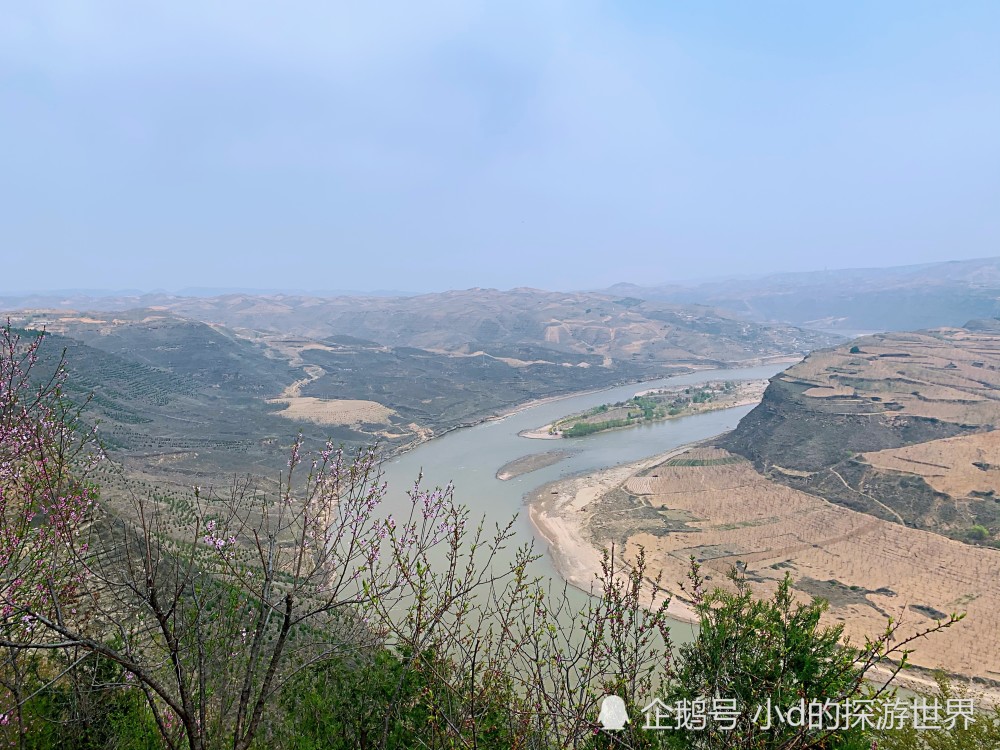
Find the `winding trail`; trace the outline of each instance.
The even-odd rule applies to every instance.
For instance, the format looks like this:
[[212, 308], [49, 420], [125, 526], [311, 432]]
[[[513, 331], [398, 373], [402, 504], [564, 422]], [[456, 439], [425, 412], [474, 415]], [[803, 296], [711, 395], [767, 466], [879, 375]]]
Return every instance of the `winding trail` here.
[[875, 498], [852, 487], [834, 468], [830, 467], [829, 471], [839, 479], [847, 489], [871, 501], [896, 518], [901, 525], [906, 525], [902, 517], [893, 509]]

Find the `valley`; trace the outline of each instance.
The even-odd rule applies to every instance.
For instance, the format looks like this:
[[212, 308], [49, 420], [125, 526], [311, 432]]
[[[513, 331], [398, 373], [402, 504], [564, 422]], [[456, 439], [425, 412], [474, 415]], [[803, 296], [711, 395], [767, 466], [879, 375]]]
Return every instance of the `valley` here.
[[140, 3], [39, 1], [6, 6], [0, 28], [0, 206], [0, 747], [27, 750], [1000, 750], [1000, 139], [1000, 4], [858, 3]]
[[337, 444], [356, 447], [376, 442], [390, 455], [457, 428], [495, 418], [518, 405], [539, 399], [733, 364], [750, 364], [801, 354], [836, 337], [786, 326], [752, 324], [698, 307], [677, 308], [588, 294], [561, 294], [531, 290], [472, 290], [417, 298], [287, 298], [245, 297], [144, 299], [148, 307], [128, 308], [134, 299], [100, 299], [102, 310], [22, 309], [8, 313], [13, 326], [47, 333], [50, 369], [64, 348], [76, 398], [94, 394], [87, 411], [114, 459], [149, 480], [189, 487], [196, 480], [246, 473], [273, 475], [283, 466], [291, 443], [300, 431], [308, 445]]
[[[148, 307], [113, 310], [30, 309], [11, 312], [12, 325], [47, 337], [45, 367], [53, 368], [64, 349], [75, 401], [89, 398], [85, 418], [96, 423], [112, 463], [98, 471], [104, 498], [112, 505], [144, 492], [169, 513], [189, 514], [191, 487], [249, 473], [273, 484], [298, 433], [308, 446], [378, 444], [395, 483], [426, 454], [418, 446], [452, 446], [427, 469], [442, 484], [456, 478], [477, 504], [494, 492], [466, 468], [488, 461], [490, 478], [503, 486], [504, 503], [489, 510], [498, 518], [518, 511], [509, 498], [527, 493], [533, 526], [518, 526], [549, 545], [555, 572], [585, 590], [597, 569], [600, 547], [613, 544], [633, 556], [642, 547], [670, 587], [680, 581], [691, 555], [701, 562], [711, 584], [724, 584], [727, 569], [738, 564], [761, 595], [772, 592], [786, 572], [792, 573], [797, 596], [828, 599], [829, 617], [855, 639], [872, 632], [891, 614], [913, 632], [954, 611], [969, 612], [954, 634], [927, 642], [914, 663], [990, 682], [1000, 680], [1000, 667], [988, 635], [998, 627], [1000, 539], [1000, 443], [1000, 333], [991, 320], [971, 321], [964, 327], [869, 335], [852, 341], [779, 323], [753, 323], [719, 310], [589, 293], [473, 290], [414, 298], [324, 299], [234, 296], [160, 299]], [[469, 442], [476, 457], [446, 439], [461, 427], [495, 425], [504, 429], [504, 449]], [[770, 380], [736, 378], [718, 368], [766, 364]], [[530, 451], [516, 449], [523, 437], [564, 438], [559, 451], [542, 441]], [[690, 620], [683, 594], [674, 588], [673, 616]], [[650, 430], [670, 437], [662, 449]]]
[[919, 632], [953, 613], [968, 613], [948, 634], [922, 640], [911, 661], [927, 670], [941, 669], [1000, 686], [1000, 657], [994, 645], [1000, 626], [1000, 512], [997, 428], [1000, 424], [1000, 334], [979, 323], [968, 327], [873, 335], [815, 353], [771, 378], [762, 400], [731, 432], [690, 447], [609, 470], [557, 481], [532, 495], [532, 518], [553, 545], [558, 567], [579, 586], [594, 576], [596, 550], [614, 543], [634, 555], [642, 547], [681, 604], [686, 597], [679, 587], [692, 557], [701, 564], [711, 584], [727, 586], [726, 573], [734, 565], [743, 571], [761, 596], [773, 591], [787, 572], [800, 598], [819, 597], [829, 601], [828, 623], [840, 623], [854, 642], [877, 630], [889, 615], [901, 623], [901, 635]]

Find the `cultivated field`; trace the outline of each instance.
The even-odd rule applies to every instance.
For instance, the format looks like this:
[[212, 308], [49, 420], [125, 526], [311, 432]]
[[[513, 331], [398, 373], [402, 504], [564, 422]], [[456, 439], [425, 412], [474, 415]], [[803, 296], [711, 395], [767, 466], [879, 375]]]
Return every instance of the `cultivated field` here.
[[718, 439], [717, 444], [752, 461], [755, 467], [773, 481], [858, 511], [918, 529], [931, 530], [957, 540], [1000, 548], [1000, 474], [997, 437], [987, 434], [1000, 428], [1000, 334], [996, 331], [947, 328], [930, 331], [868, 335], [834, 349], [818, 351], [771, 380], [760, 406], [744, 418], [735, 431]]
[[871, 465], [880, 469], [910, 474], [921, 477], [935, 490], [955, 498], [994, 496], [1000, 491], [1000, 430], [931, 441], [910, 446], [862, 454], [861, 458]]
[[838, 406], [846, 415], [891, 413], [895, 416], [918, 416], [967, 425], [988, 426], [1000, 425], [1000, 335], [954, 328], [925, 332], [881, 334], [858, 339], [854, 345], [814, 353], [781, 375], [783, 380], [809, 386], [802, 395], [828, 402], [825, 409]]
[[844, 622], [847, 633], [856, 643], [884, 628], [887, 614], [902, 619], [902, 633], [916, 632], [952, 612], [968, 612], [967, 618], [949, 631], [920, 641], [911, 659], [915, 665], [1000, 681], [1000, 649], [996, 648], [1000, 624], [1000, 551], [975, 547], [859, 513], [771, 481], [757, 472], [750, 463], [716, 448], [691, 450], [648, 469], [581, 508], [596, 543], [624, 542], [630, 554], [645, 546], [653, 570], [662, 570], [666, 586], [683, 580], [692, 554], [700, 561], [712, 584], [725, 584], [725, 574], [733, 565], [742, 564], [760, 594], [769, 593], [788, 570], [794, 578], [796, 589], [803, 594], [830, 600], [829, 622]]

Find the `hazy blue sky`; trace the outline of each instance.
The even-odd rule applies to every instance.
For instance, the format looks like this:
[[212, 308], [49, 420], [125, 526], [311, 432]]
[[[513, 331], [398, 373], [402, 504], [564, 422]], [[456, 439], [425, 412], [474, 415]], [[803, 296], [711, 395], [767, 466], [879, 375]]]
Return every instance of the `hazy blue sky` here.
[[173, 289], [195, 285], [216, 286], [433, 290], [472, 286], [574, 288], [767, 271], [898, 264], [1000, 254], [1000, 2], [748, 2], [539, 0], [360, 2], [30, 0], [4, 3], [0, 31], [0, 290], [79, 287]]

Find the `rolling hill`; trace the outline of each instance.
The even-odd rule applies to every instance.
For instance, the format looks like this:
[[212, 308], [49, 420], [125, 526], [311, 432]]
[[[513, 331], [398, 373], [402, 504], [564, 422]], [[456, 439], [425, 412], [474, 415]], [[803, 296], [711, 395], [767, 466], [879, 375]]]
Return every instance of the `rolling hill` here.
[[198, 477], [252, 473], [274, 475], [284, 464], [286, 452], [298, 431], [310, 442], [331, 441], [353, 446], [378, 442], [391, 452], [459, 426], [476, 423], [531, 399], [603, 387], [719, 365], [800, 354], [831, 339], [790, 327], [752, 324], [699, 308], [684, 308], [592, 295], [571, 295], [523, 290], [512, 292], [477, 290], [418, 298], [333, 299], [252, 297], [186, 298], [149, 308], [114, 311], [22, 310], [9, 314], [15, 326], [48, 332], [47, 356], [65, 350], [76, 399], [93, 394], [87, 418], [100, 422], [103, 439], [123, 465], [151, 480], [192, 485]]
[[[410, 297], [318, 297], [283, 295], [227, 295], [216, 297], [166, 297], [153, 295], [142, 299], [144, 310], [131, 311], [130, 316], [171, 315], [189, 320], [217, 324], [236, 331], [300, 336], [316, 340], [345, 335], [392, 347], [409, 347], [450, 354], [473, 354], [478, 351], [521, 364], [537, 361], [578, 364], [576, 355], [599, 358], [601, 362], [634, 360], [656, 364], [699, 364], [712, 366], [804, 352], [834, 342], [830, 336], [782, 324], [757, 324], [701, 305], [674, 305], [626, 297], [588, 293], [565, 293], [526, 289], [509, 290], [473, 289]], [[97, 319], [107, 318], [110, 311], [130, 309], [138, 300], [128, 297], [102, 300]], [[59, 326], [58, 319], [69, 317], [61, 307], [52, 307], [47, 319], [42, 313], [35, 317]]]

